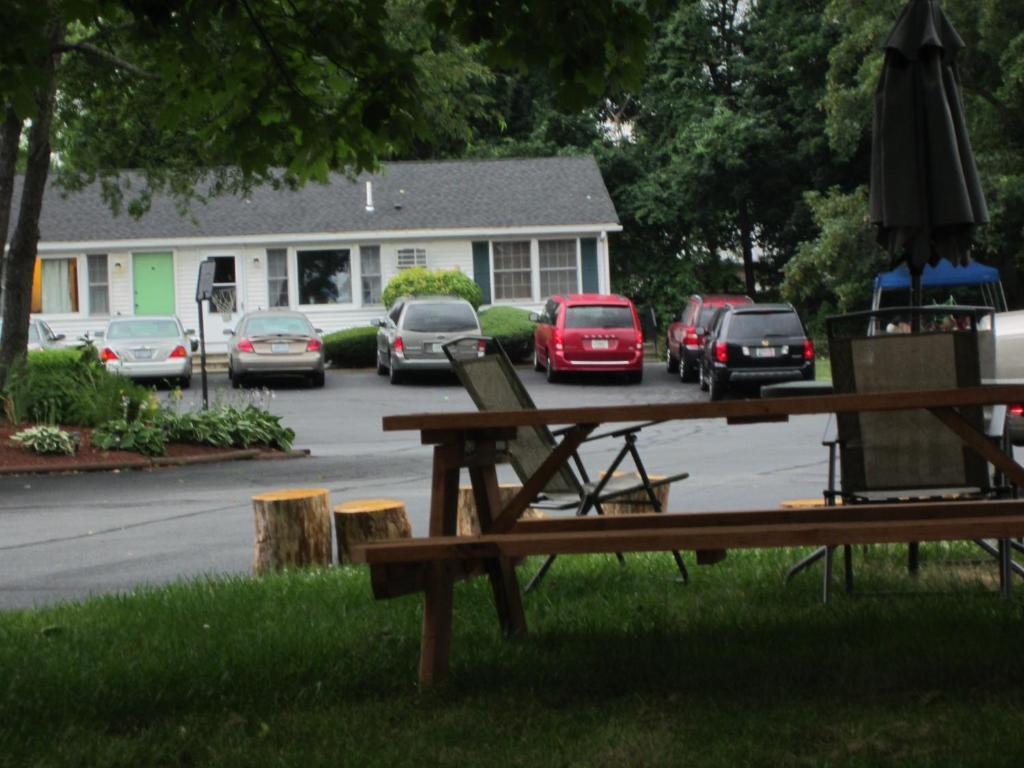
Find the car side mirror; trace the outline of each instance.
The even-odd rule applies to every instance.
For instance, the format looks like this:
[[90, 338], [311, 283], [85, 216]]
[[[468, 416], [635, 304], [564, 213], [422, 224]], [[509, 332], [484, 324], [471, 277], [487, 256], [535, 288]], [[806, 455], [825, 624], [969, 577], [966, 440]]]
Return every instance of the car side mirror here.
[[314, 328], [314, 331], [318, 334], [323, 334], [323, 329], [321, 328]]
[[61, 341], [65, 339], [66, 339], [66, 335], [64, 333], [60, 333], [58, 334], [54, 334], [52, 338], [52, 340], [57, 341]]
[[539, 314], [535, 312], [531, 312], [529, 315], [529, 320], [534, 323], [538, 323], [542, 320]]
[[234, 331], [231, 329], [224, 329], [223, 331], [223, 335], [228, 336], [234, 335]]
[[190, 342], [191, 351], [194, 352], [198, 351], [199, 347], [199, 340], [192, 338]]
[[382, 328], [386, 326], [386, 318], [378, 318], [371, 321], [369, 325], [380, 327]]
[[196, 333], [195, 329], [186, 329], [185, 331], [185, 335], [188, 336], [192, 336]]
[[95, 338], [100, 339], [104, 337], [105, 335], [105, 331], [103, 330], [99, 330], [94, 332], [94, 334], [93, 334]]
[[699, 336], [705, 336], [707, 333], [707, 328], [703, 326], [697, 326], [695, 329], [695, 333]]

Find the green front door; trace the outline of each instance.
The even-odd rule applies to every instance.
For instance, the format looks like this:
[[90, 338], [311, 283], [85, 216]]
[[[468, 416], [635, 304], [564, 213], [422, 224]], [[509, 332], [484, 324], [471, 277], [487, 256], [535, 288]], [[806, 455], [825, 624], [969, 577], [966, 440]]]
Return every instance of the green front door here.
[[134, 314], [139, 315], [175, 315], [173, 254], [167, 252], [133, 254]]

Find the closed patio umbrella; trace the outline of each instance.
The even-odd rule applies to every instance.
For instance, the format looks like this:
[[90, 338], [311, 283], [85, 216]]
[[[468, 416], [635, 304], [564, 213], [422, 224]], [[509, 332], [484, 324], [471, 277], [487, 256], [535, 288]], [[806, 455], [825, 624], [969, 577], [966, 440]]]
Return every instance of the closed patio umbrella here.
[[955, 60], [964, 43], [934, 0], [911, 0], [902, 11], [885, 44], [885, 58], [875, 97], [870, 188], [871, 222], [878, 227], [878, 242], [889, 251], [893, 266], [905, 260], [912, 275], [912, 304], [920, 305], [920, 274], [926, 264], [935, 265], [944, 257], [954, 264], [967, 264], [974, 226], [988, 222], [988, 214], [964, 119], [959, 72]]

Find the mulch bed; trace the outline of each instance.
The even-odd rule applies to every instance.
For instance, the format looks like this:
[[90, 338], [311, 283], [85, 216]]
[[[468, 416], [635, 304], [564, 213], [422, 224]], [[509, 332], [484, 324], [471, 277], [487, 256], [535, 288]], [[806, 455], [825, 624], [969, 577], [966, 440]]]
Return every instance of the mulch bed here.
[[80, 448], [74, 456], [60, 454], [44, 455], [10, 441], [10, 436], [24, 427], [13, 427], [5, 423], [0, 423], [0, 474], [28, 472], [66, 472], [126, 468], [146, 468], [163, 464], [196, 463], [229, 459], [262, 457], [273, 458], [286, 456], [281, 451], [264, 447], [247, 450], [178, 443], [168, 443], [164, 457], [148, 457], [132, 451], [107, 451], [91, 445], [91, 428], [67, 427], [66, 431], [81, 434]]

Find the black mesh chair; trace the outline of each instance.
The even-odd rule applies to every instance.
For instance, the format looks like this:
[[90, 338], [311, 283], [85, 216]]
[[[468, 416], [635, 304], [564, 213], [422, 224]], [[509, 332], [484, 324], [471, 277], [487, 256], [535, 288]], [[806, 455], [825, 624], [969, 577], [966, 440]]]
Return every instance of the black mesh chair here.
[[[563, 466], [546, 485], [541, 495], [530, 504], [533, 508], [553, 510], [575, 510], [576, 515], [585, 516], [591, 511], [603, 515], [602, 502], [649, 505], [656, 512], [663, 511], [654, 488], [688, 478], [687, 472], [652, 479], [647, 473], [636, 446], [637, 433], [655, 421], [592, 436], [586, 442], [602, 439], [621, 439], [622, 446], [614, 459], [597, 480], [592, 480], [578, 454], [572, 455], [575, 471], [568, 465]], [[455, 373], [478, 409], [508, 411], [536, 409], [535, 405], [500, 343], [489, 337], [467, 336], [448, 342], [443, 348]], [[547, 426], [518, 427], [517, 437], [505, 445], [507, 459], [523, 483], [541, 466], [557, 445], [556, 436]], [[539, 584], [555, 559], [551, 554], [525, 588], [529, 591]], [[637, 477], [619, 475], [615, 472], [628, 455], [636, 467]], [[688, 578], [687, 569], [679, 552], [673, 554], [684, 583]], [[627, 498], [642, 491], [647, 499], [639, 501]], [[486, 344], [481, 354], [480, 341]]]
[[[990, 308], [946, 306], [873, 310], [829, 318], [828, 331], [834, 391], [838, 394], [871, 393], [956, 388], [982, 385], [994, 377], [994, 314]], [[824, 443], [829, 447], [828, 487], [824, 492], [825, 504], [904, 502], [955, 497], [995, 497], [1016, 492], [991, 473], [989, 464], [927, 410], [837, 414]], [[1005, 406], [985, 410], [979, 407], [961, 409], [962, 417], [1008, 449], [1004, 432]], [[825, 560], [823, 597], [829, 599], [834, 547], [821, 547], [788, 570], [786, 581], [821, 558]], [[852, 591], [852, 548], [843, 546], [846, 590]], [[1006, 543], [977, 542], [987, 553], [997, 556]], [[917, 570], [918, 546], [910, 544], [909, 570]], [[841, 478], [836, 488], [835, 460], [837, 447]], [[1013, 569], [1023, 576], [1024, 571], [1014, 562]]]

